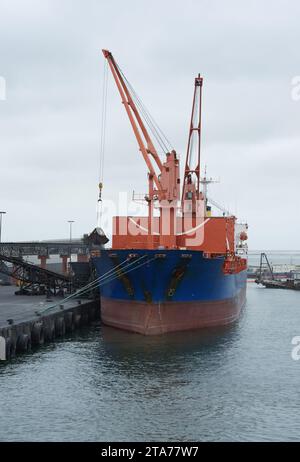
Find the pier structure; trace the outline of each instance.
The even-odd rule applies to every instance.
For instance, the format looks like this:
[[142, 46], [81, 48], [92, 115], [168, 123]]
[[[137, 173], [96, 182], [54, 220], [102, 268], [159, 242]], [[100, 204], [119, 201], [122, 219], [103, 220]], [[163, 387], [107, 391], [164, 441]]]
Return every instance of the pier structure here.
[[29, 352], [34, 348], [48, 342], [52, 342], [56, 339], [63, 338], [65, 334], [70, 333], [83, 326], [88, 325], [100, 319], [99, 300], [89, 299], [86, 295], [82, 295], [82, 298], [74, 298], [53, 302], [53, 300], [45, 300], [44, 296], [29, 297], [25, 295], [15, 296], [13, 287], [9, 286], [2, 286], [0, 289], [0, 346], [3, 350], [5, 344], [5, 351], [0, 352], [0, 359], [10, 360], [18, 354]]
[[[96, 277], [94, 268], [90, 263], [90, 257], [94, 252], [98, 254], [108, 240], [101, 228], [96, 228], [89, 234], [84, 235], [82, 239], [20, 242], [0, 242], [0, 275], [6, 275], [6, 280], [0, 280], [0, 359], [9, 360], [19, 353], [26, 352], [35, 347], [62, 337], [66, 334], [100, 319], [99, 298], [99, 286], [93, 282]], [[56, 255], [62, 261], [60, 270], [48, 264], [50, 257]], [[14, 286], [9, 285], [9, 277], [11, 281], [21, 286], [17, 292]], [[34, 264], [29, 261], [31, 256], [39, 260], [39, 264]], [[73, 261], [72, 255], [77, 255], [77, 261]]]
[[77, 262], [86, 262], [89, 260], [90, 244], [86, 238], [81, 239], [74, 239], [70, 242], [69, 240], [60, 240], [17, 242], [4, 242], [0, 243], [0, 255], [4, 255], [8, 257], [16, 257], [20, 258], [29, 257], [37, 257], [41, 268], [45, 269], [48, 267], [50, 256], [58, 256], [61, 262], [60, 272], [64, 274], [68, 274], [68, 263], [70, 259], [70, 255], [77, 255]]

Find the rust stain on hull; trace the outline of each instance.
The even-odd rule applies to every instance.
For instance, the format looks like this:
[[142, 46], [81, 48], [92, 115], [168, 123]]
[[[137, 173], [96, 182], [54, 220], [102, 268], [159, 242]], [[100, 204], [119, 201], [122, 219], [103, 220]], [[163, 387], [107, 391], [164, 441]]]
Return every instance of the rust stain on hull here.
[[163, 333], [197, 329], [207, 327], [223, 326], [232, 323], [238, 319], [242, 307], [245, 303], [246, 297], [246, 290], [245, 288], [240, 291], [236, 297], [232, 299], [204, 302], [171, 302], [151, 303], [132, 301], [118, 300], [101, 297], [101, 319], [104, 324], [113, 327], [145, 335], [158, 335]]

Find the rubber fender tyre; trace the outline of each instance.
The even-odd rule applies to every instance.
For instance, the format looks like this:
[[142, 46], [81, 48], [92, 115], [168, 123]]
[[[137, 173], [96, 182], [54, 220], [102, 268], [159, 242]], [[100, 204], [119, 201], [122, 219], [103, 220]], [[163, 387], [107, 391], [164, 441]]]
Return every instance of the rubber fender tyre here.
[[81, 318], [82, 318], [81, 314], [78, 313], [74, 315], [74, 324], [76, 328], [79, 328], [81, 325]]
[[10, 337], [7, 337], [6, 340], [6, 360], [10, 360], [13, 356], [12, 353], [12, 349], [13, 347], [12, 342]]
[[88, 324], [89, 322], [89, 318], [88, 313], [84, 312], [86, 313], [82, 313], [81, 324], [84, 326]]
[[54, 322], [50, 324], [44, 326], [44, 338], [46, 342], [51, 342], [55, 340], [55, 327]]
[[31, 350], [31, 340], [28, 334], [20, 334], [17, 340], [16, 347], [17, 352], [27, 352]]
[[13, 338], [11, 338], [11, 358], [14, 358], [16, 355], [16, 340]]
[[96, 318], [96, 309], [92, 307], [93, 308], [90, 308], [88, 315], [89, 319], [89, 322], [93, 322]]
[[36, 322], [33, 326], [31, 333], [31, 340], [32, 344], [36, 345], [40, 345], [44, 344], [44, 335], [43, 324], [40, 322]]
[[57, 337], [63, 337], [65, 334], [65, 322], [63, 317], [59, 317], [55, 319], [55, 332]]
[[72, 332], [74, 329], [73, 317], [73, 313], [72, 312], [68, 312], [64, 314], [65, 330], [67, 332]]

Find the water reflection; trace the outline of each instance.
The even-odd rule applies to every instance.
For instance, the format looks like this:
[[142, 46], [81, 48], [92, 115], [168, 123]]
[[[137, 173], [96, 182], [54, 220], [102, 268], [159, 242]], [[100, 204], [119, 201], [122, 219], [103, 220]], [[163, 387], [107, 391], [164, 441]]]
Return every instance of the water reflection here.
[[205, 353], [214, 352], [225, 347], [230, 347], [230, 345], [237, 338], [239, 327], [238, 323], [234, 323], [233, 325], [216, 328], [203, 329], [181, 332], [175, 332], [164, 335], [152, 336], [145, 336], [124, 331], [106, 326], [102, 325], [102, 334], [103, 346], [107, 354], [111, 355], [114, 360], [121, 360], [125, 357], [130, 357], [134, 360], [142, 355], [145, 358], [159, 356], [159, 358], [174, 359], [174, 356], [181, 355], [195, 355], [205, 351]]
[[178, 373], [191, 371], [195, 368], [213, 368], [221, 358], [224, 364], [231, 355], [232, 347], [239, 337], [239, 323], [219, 328], [170, 333], [166, 335], [152, 336], [144, 336], [104, 326], [101, 329], [101, 348], [100, 355], [104, 353], [106, 360], [120, 373], [138, 375], [144, 374], [148, 377], [173, 373], [174, 369]]
[[291, 359], [290, 351], [292, 335], [299, 335], [300, 318], [299, 293], [266, 291], [252, 286], [248, 291], [249, 304], [238, 322], [225, 328], [199, 330], [147, 337], [98, 325], [84, 330], [55, 344], [49, 344], [27, 355], [20, 356], [10, 363], [0, 365], [0, 440], [86, 441], [200, 440], [250, 440], [299, 439], [300, 421], [295, 409], [299, 406], [299, 364]]

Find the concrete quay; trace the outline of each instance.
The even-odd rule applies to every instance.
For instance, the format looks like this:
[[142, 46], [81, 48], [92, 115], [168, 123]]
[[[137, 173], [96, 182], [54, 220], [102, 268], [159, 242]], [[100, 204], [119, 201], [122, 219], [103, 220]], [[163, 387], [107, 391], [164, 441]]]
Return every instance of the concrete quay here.
[[17, 354], [29, 351], [34, 347], [41, 345], [47, 342], [53, 342], [57, 338], [63, 337], [65, 333], [69, 333], [100, 318], [100, 307], [99, 300], [92, 300], [84, 298], [80, 299], [76, 298], [65, 301], [54, 296], [51, 301], [46, 301], [45, 296], [39, 296], [15, 295], [16, 286], [0, 286], [0, 359], [4, 359], [9, 360]]

